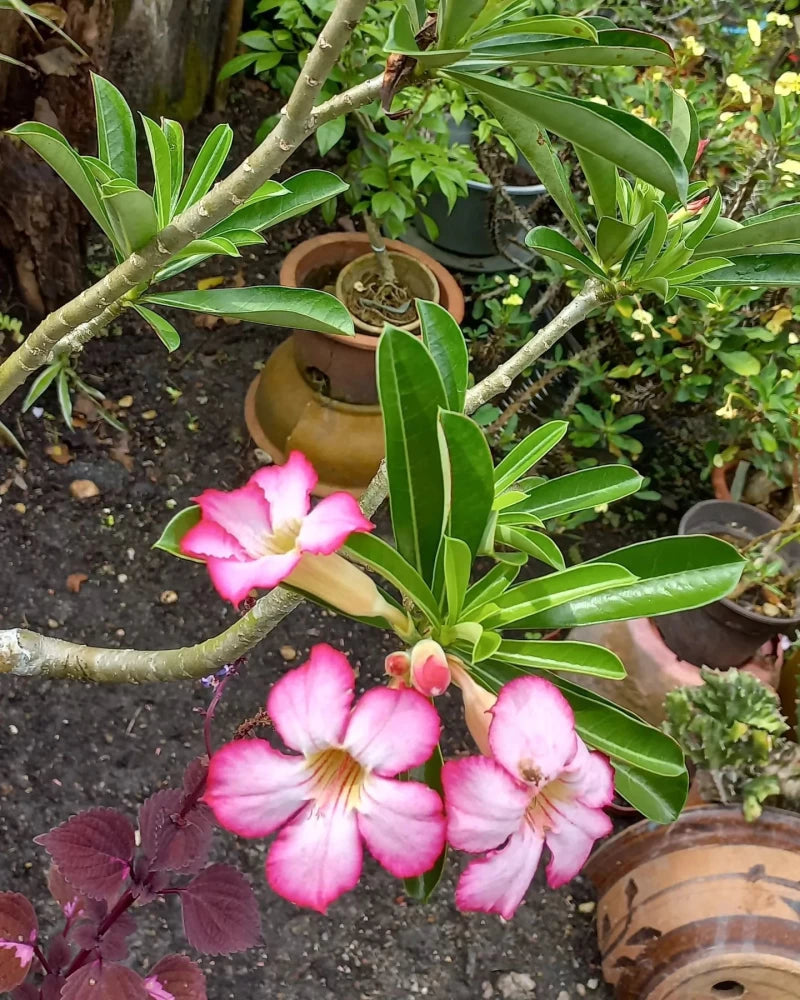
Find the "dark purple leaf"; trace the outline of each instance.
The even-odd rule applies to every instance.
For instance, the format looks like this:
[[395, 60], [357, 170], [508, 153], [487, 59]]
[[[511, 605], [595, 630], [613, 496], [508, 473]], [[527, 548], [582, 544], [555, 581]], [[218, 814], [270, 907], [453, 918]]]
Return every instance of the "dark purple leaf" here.
[[199, 966], [185, 955], [177, 954], [163, 957], [151, 971], [144, 983], [153, 1000], [207, 1000], [206, 979]]
[[102, 958], [108, 961], [120, 961], [126, 959], [128, 952], [127, 939], [136, 929], [136, 922], [132, 914], [128, 912], [122, 914], [105, 933], [102, 938], [98, 938], [98, 924], [94, 921], [82, 921], [71, 928], [69, 936], [71, 941], [80, 949], [90, 951], [98, 949]]
[[67, 979], [61, 990], [60, 996], [61, 1000], [152, 1000], [141, 977], [125, 966], [96, 961], [79, 969]]
[[89, 902], [87, 898], [81, 895], [73, 886], [68, 883], [56, 865], [51, 863], [48, 871], [47, 880], [48, 889], [53, 897], [60, 905], [66, 916], [73, 916], [79, 912], [87, 910]]
[[74, 816], [48, 833], [34, 839], [48, 851], [66, 881], [82, 893], [98, 899], [114, 899], [118, 897], [124, 881], [128, 877], [135, 846], [135, 829], [124, 815], [112, 809], [93, 809]]
[[186, 797], [179, 789], [166, 789], [157, 792], [144, 802], [140, 810], [139, 819], [142, 847], [149, 860], [152, 868], [187, 873], [198, 872], [207, 862], [213, 831], [213, 816], [209, 807], [202, 803], [193, 804], [182, 816]]
[[62, 988], [66, 981], [63, 976], [53, 974], [45, 976], [41, 986], [41, 1000], [60, 1000]]
[[24, 982], [33, 960], [33, 947], [37, 940], [38, 928], [37, 917], [29, 900], [23, 895], [4, 891], [0, 896], [0, 993], [13, 989]]
[[39, 988], [34, 986], [30, 983], [26, 983], [13, 990], [10, 995], [12, 1000], [39, 1000]]
[[67, 967], [70, 963], [73, 953], [69, 944], [63, 934], [58, 934], [51, 937], [47, 953], [47, 962], [52, 971], [59, 971]]
[[184, 791], [188, 794], [195, 793], [200, 782], [206, 778], [209, 767], [209, 761], [207, 756], [203, 755], [192, 760], [187, 767], [184, 773], [183, 782]]
[[203, 870], [180, 894], [183, 910], [184, 929], [188, 942], [200, 952], [213, 955], [244, 951], [258, 943], [260, 936], [260, 919], [257, 902], [247, 879], [235, 868], [222, 864], [214, 864]]

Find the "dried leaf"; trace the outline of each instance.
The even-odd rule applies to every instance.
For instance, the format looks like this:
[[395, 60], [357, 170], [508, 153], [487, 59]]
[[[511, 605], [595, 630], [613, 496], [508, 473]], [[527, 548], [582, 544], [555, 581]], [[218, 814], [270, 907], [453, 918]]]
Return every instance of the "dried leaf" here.
[[33, 958], [33, 947], [37, 939], [38, 925], [36, 915], [29, 900], [23, 895], [4, 891], [0, 896], [0, 993], [17, 987], [25, 980]]
[[259, 942], [261, 930], [258, 906], [250, 884], [243, 874], [229, 865], [215, 864], [203, 870], [180, 894], [183, 910], [184, 931], [190, 944], [200, 952], [211, 955], [226, 954], [247, 950]]
[[68, 592], [79, 594], [82, 584], [88, 580], [88, 574], [78, 572], [69, 574], [66, 580], [66, 585]]
[[225, 279], [224, 275], [214, 275], [199, 279], [196, 283], [197, 290], [207, 290], [219, 287], [224, 284]]
[[130, 439], [128, 434], [123, 434], [115, 446], [109, 449], [109, 456], [123, 466], [129, 472], [133, 472], [134, 463], [129, 451], [129, 447]]
[[84, 60], [80, 54], [65, 46], [61, 46], [56, 48], [48, 50], [33, 57], [40, 71], [46, 75], [51, 75], [63, 77], [72, 77], [78, 72], [78, 68]]
[[69, 489], [71, 495], [74, 499], [83, 500], [91, 499], [99, 496], [100, 492], [99, 488], [93, 481], [82, 479], [73, 481], [70, 485]]
[[45, 450], [46, 454], [55, 462], [60, 465], [68, 464], [74, 457], [70, 451], [68, 445], [60, 443], [47, 446]]
[[209, 314], [196, 314], [193, 321], [196, 327], [201, 329], [212, 330], [221, 322], [221, 318], [218, 316], [213, 316]]

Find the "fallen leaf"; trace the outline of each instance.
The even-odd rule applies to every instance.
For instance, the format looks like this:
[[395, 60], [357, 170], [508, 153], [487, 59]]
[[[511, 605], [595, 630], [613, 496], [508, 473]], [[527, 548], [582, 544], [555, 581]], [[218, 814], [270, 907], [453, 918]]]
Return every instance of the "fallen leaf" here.
[[239, 268], [235, 273], [232, 279], [232, 285], [235, 287], [245, 287], [246, 281], [243, 269]]
[[99, 496], [100, 491], [97, 485], [91, 480], [82, 479], [71, 482], [69, 487], [70, 493], [73, 498], [80, 500], [90, 499]]
[[61, 46], [34, 56], [34, 60], [43, 74], [65, 77], [72, 77], [78, 72], [78, 68], [84, 60], [82, 56], [65, 46]]
[[22, 514], [26, 513], [26, 505], [22, 503], [17, 503], [13, 505], [13, 509], [19, 513]]
[[195, 316], [193, 321], [195, 326], [201, 329], [212, 330], [220, 323], [220, 317], [207, 314], [199, 314]]
[[242, 320], [237, 318], [231, 317], [223, 317], [223, 321], [226, 326], [233, 326], [241, 324]]
[[67, 18], [67, 11], [55, 3], [49, 2], [38, 2], [31, 5], [31, 9], [52, 21], [60, 28], [64, 28]]
[[66, 580], [66, 586], [68, 591], [75, 594], [80, 593], [81, 585], [88, 580], [88, 574], [78, 572], [69, 574]]
[[224, 283], [225, 279], [224, 275], [215, 275], [200, 279], [196, 283], [197, 290], [206, 290], [216, 288], [220, 286]]
[[47, 455], [55, 462], [60, 465], [67, 465], [74, 457], [66, 444], [54, 444], [48, 446], [45, 450]]
[[115, 446], [109, 449], [109, 456], [123, 466], [129, 472], [133, 472], [134, 463], [129, 451], [129, 436], [125, 433]]
[[792, 310], [785, 306], [780, 306], [774, 312], [771, 319], [765, 323], [766, 329], [775, 334], [779, 334], [786, 323], [793, 318], [793, 314]]

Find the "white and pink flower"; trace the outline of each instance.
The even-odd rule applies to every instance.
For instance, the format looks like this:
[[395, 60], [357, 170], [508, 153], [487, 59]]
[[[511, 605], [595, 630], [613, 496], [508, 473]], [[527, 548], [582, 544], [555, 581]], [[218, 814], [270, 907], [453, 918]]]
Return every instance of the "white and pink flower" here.
[[613, 825], [603, 810], [613, 797], [613, 772], [607, 759], [597, 752], [590, 752], [575, 731], [574, 717], [568, 702], [553, 684], [540, 677], [522, 677], [505, 684], [490, 712], [488, 742], [492, 757], [476, 756], [445, 763], [442, 775], [447, 813], [447, 838], [454, 848], [486, 856], [471, 863], [460, 877], [455, 902], [461, 910], [497, 913], [510, 920], [521, 902], [537, 869], [545, 844], [552, 855], [546, 870], [548, 884], [555, 889], [572, 879], [585, 864], [595, 840], [610, 834]]
[[313, 648], [308, 662], [286, 674], [271, 690], [266, 710], [280, 736], [293, 753], [280, 752], [261, 739], [240, 740], [224, 746], [211, 760], [205, 798], [222, 826], [245, 837], [263, 837], [278, 831], [266, 861], [267, 881], [277, 893], [295, 903], [324, 913], [330, 903], [355, 886], [362, 871], [363, 843], [384, 868], [397, 877], [417, 876], [430, 869], [445, 847], [445, 820], [438, 793], [421, 783], [395, 779], [400, 774], [427, 761], [439, 740], [440, 721], [433, 706], [415, 690], [370, 689], [353, 707], [355, 676], [344, 655], [325, 644]]

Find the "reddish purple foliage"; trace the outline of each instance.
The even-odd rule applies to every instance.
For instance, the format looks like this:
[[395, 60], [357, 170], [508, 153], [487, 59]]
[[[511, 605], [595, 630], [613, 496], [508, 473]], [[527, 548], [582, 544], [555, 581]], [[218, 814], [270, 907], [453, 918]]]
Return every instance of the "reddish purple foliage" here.
[[112, 809], [93, 809], [74, 816], [48, 833], [34, 839], [47, 850], [66, 881], [82, 893], [97, 899], [113, 900], [117, 898], [129, 873], [135, 847], [135, 831], [129, 820], [121, 813]]
[[140, 976], [125, 966], [97, 961], [80, 968], [68, 978], [62, 988], [60, 996], [61, 1000], [151, 1000]]
[[10, 992], [11, 1000], [39, 1000], [39, 989], [31, 984], [24, 984]]
[[210, 808], [203, 803], [196, 803], [187, 807], [187, 796], [178, 789], [164, 789], [154, 794], [142, 804], [139, 815], [142, 846], [152, 869], [173, 871], [189, 874], [199, 871], [207, 861], [213, 832], [213, 818]]
[[203, 755], [192, 760], [187, 767], [184, 773], [183, 780], [183, 785], [184, 791], [188, 794], [194, 794], [200, 784], [207, 776], [209, 768], [209, 761], [207, 756]]
[[249, 883], [243, 874], [233, 867], [223, 864], [214, 864], [203, 870], [180, 894], [183, 910], [184, 928], [188, 942], [199, 951], [210, 955], [227, 954], [245, 950], [257, 944], [260, 937], [260, 919], [257, 902]]
[[174, 1000], [207, 1000], [206, 983], [205, 976], [197, 964], [184, 955], [177, 954], [165, 956], [156, 964], [145, 982], [146, 987], [153, 997], [161, 1000], [155, 987], [157, 983], [161, 991], [171, 995]]
[[75, 925], [69, 934], [70, 939], [78, 948], [89, 951], [98, 948], [103, 959], [110, 961], [122, 961], [128, 956], [127, 938], [136, 931], [136, 922], [130, 911], [120, 915], [103, 934], [102, 938], [98, 938], [98, 921], [83, 921]]
[[38, 921], [32, 906], [26, 897], [20, 894], [4, 892], [0, 894], [0, 992], [11, 990], [23, 983], [26, 977], [33, 957], [32, 946], [36, 940], [38, 932]]

